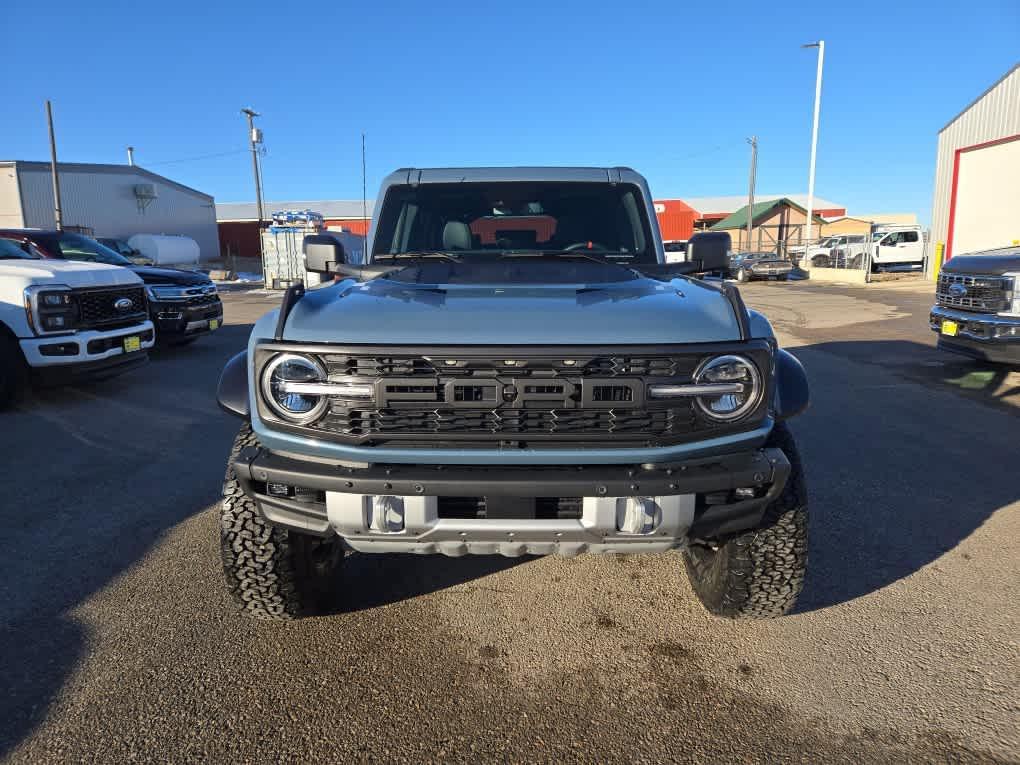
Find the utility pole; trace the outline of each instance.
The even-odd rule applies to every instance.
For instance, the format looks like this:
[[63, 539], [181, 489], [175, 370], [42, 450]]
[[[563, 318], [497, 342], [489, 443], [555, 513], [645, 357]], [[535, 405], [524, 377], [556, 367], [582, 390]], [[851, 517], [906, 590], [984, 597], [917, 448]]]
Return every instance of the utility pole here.
[[749, 177], [748, 209], [746, 226], [747, 234], [747, 243], [746, 252], [754, 251], [751, 244], [753, 224], [753, 212], [756, 178], [756, 173], [758, 142], [757, 136], [752, 136], [746, 139], [751, 147], [751, 157]]
[[813, 200], [818, 130], [825, 44], [824, 39], [813, 43], [802, 45], [801, 48], [817, 48], [818, 52], [815, 89], [812, 136], [810, 158], [805, 245], [810, 245], [812, 237], [813, 209]]
[[258, 145], [262, 143], [262, 131], [255, 127], [253, 119], [261, 115], [250, 108], [242, 108], [241, 113], [247, 116], [249, 131], [249, 137], [252, 155], [254, 180], [256, 189], [256, 198], [259, 234], [259, 244], [260, 256], [262, 252], [262, 246], [261, 242], [263, 221], [264, 217], [260, 171], [258, 159]]
[[46, 110], [48, 126], [51, 158], [51, 173], [54, 201], [55, 223], [57, 231], [63, 231], [62, 208], [58, 172], [56, 146], [55, 136], [51, 106], [51, 102], [47, 99], [46, 104]]

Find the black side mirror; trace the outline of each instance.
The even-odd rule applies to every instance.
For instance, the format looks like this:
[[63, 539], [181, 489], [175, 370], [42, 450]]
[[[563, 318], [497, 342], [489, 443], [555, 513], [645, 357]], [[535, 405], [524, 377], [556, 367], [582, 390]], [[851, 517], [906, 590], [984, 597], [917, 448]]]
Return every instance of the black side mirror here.
[[687, 254], [688, 261], [695, 261], [700, 263], [699, 271], [705, 272], [725, 270], [729, 264], [729, 253], [732, 248], [732, 242], [730, 234], [726, 232], [700, 232], [693, 235], [688, 243]]
[[328, 234], [305, 235], [303, 242], [303, 247], [305, 255], [305, 265], [306, 271], [323, 275], [334, 275], [337, 271], [337, 267], [347, 263], [346, 255], [343, 244]]

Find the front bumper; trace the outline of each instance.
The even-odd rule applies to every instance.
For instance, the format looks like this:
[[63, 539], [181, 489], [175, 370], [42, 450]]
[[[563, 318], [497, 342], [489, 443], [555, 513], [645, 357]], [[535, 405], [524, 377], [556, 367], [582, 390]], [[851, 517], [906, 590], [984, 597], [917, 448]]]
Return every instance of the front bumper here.
[[87, 364], [94, 368], [102, 366], [102, 362], [109, 362], [115, 366], [118, 358], [125, 355], [124, 340], [130, 337], [138, 337], [141, 352], [151, 348], [154, 343], [153, 325], [151, 321], [145, 321], [131, 327], [114, 330], [83, 330], [72, 334], [26, 338], [19, 341], [22, 352], [28, 366], [34, 369], [67, 369]]
[[775, 277], [782, 277], [790, 274], [792, 270], [792, 264], [784, 264], [784, 265], [752, 267], [748, 269], [749, 275], [753, 278], [760, 278], [765, 279]]
[[150, 301], [150, 312], [160, 338], [173, 337], [177, 338], [199, 335], [211, 330], [210, 321], [216, 322], [216, 326], [222, 326], [223, 318], [222, 302], [218, 299], [214, 302], [194, 306], [172, 301]]
[[[983, 314], [938, 306], [933, 306], [930, 313], [929, 324], [931, 329], [938, 333], [938, 347], [942, 350], [989, 362], [1020, 365], [1020, 317], [1007, 317], [994, 314]], [[957, 323], [957, 333], [954, 337], [942, 333], [942, 323], [947, 320]]]
[[[233, 464], [239, 481], [269, 522], [298, 531], [319, 535], [340, 534], [351, 548], [366, 552], [438, 553], [455, 556], [466, 554], [577, 554], [583, 552], [657, 552], [681, 546], [692, 540], [711, 540], [758, 526], [767, 505], [783, 490], [791, 465], [781, 450], [770, 448], [667, 464], [580, 466], [457, 466], [379, 465], [357, 468], [293, 458], [251, 446], [240, 452]], [[442, 517], [440, 498], [500, 498], [499, 506], [516, 506], [504, 498], [582, 498], [579, 518], [537, 518], [534, 511], [501, 513], [496, 517]], [[644, 533], [622, 533], [618, 498], [652, 498], [661, 515]], [[405, 509], [400, 531], [374, 531], [370, 512], [372, 496], [403, 497]]]

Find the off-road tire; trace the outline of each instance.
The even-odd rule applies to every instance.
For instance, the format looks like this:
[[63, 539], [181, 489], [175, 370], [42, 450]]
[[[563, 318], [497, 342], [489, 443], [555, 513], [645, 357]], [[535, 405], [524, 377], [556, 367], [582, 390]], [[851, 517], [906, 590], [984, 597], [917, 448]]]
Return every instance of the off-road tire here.
[[774, 618], [789, 613], [803, 587], [807, 560], [807, 493], [801, 463], [793, 437], [786, 425], [781, 423], [774, 427], [767, 446], [781, 448], [791, 464], [791, 473], [781, 494], [767, 507], [760, 527], [720, 542], [716, 550], [702, 545], [693, 545], [682, 553], [693, 589], [704, 607], [714, 615], [731, 618]]
[[234, 442], [224, 482], [220, 517], [221, 557], [227, 585], [235, 601], [245, 614], [259, 619], [288, 620], [321, 613], [330, 603], [345, 555], [338, 536], [323, 538], [299, 533], [272, 525], [260, 514], [253, 500], [245, 494], [235, 475], [234, 460], [242, 448], [258, 445], [257, 438], [246, 423]]

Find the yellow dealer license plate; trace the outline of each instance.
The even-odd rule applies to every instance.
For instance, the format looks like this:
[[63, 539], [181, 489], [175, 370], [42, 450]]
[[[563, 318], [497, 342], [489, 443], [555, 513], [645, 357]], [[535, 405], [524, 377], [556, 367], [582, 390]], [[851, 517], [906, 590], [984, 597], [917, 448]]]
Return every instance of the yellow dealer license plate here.
[[123, 339], [123, 348], [125, 353], [128, 353], [140, 350], [141, 345], [140, 336], [128, 336]]
[[219, 320], [215, 319], [211, 319], [208, 323], [209, 330], [217, 330], [220, 324]]
[[948, 336], [955, 336], [958, 334], [959, 326], [955, 321], [947, 320], [943, 320], [941, 326], [941, 333]]

